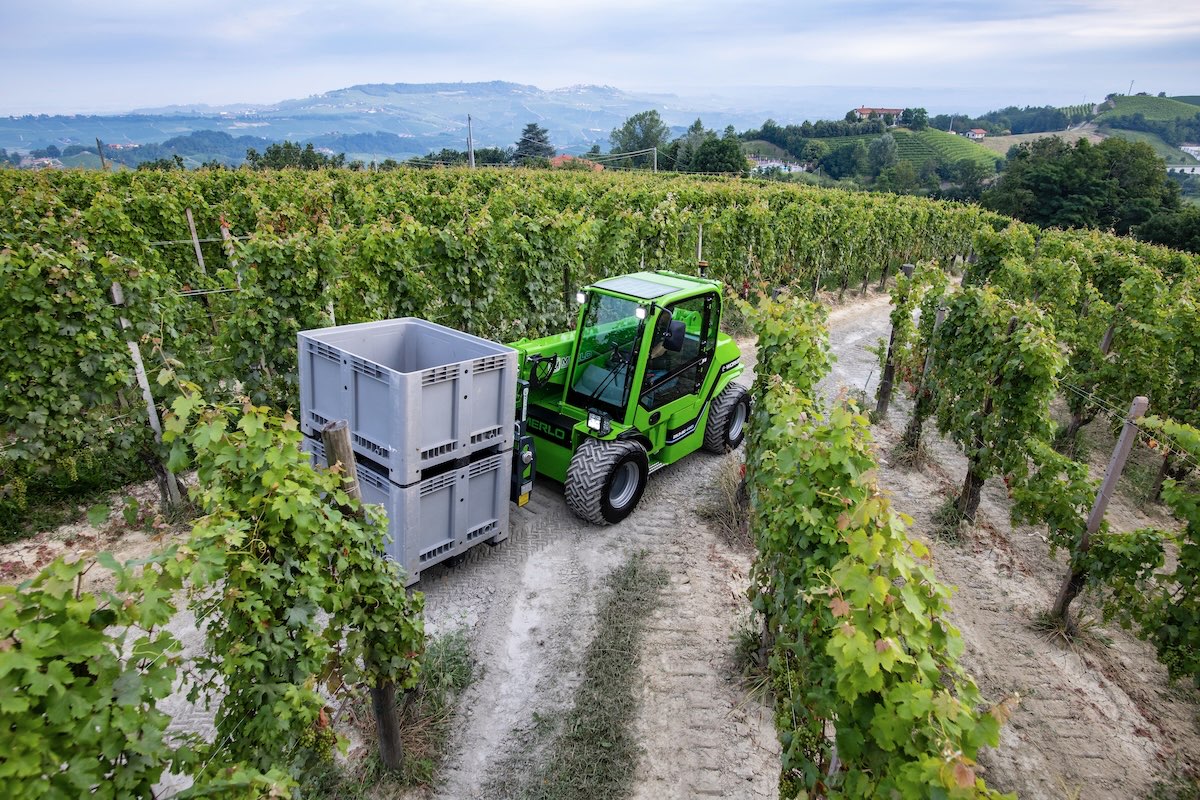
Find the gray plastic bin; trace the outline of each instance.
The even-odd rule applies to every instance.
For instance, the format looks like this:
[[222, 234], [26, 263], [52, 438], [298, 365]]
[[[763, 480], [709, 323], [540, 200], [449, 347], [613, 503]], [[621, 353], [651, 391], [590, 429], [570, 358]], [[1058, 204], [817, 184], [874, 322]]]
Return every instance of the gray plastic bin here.
[[387, 467], [390, 481], [405, 486], [420, 480], [422, 470], [492, 447], [511, 449], [515, 416], [517, 354], [509, 347], [413, 317], [299, 332], [298, 341], [301, 423], [303, 433], [317, 437], [327, 421], [347, 419], [354, 451]]
[[[405, 570], [407, 586], [419, 580], [421, 571], [484, 541], [494, 544], [507, 539], [509, 531], [509, 485], [512, 451], [507, 450], [405, 487], [398, 486], [367, 464], [357, 463], [357, 471], [364, 502], [383, 505], [388, 516], [389, 533], [392, 539], [384, 551]], [[326, 466], [325, 450], [321, 440], [305, 437], [303, 444], [318, 466]]]

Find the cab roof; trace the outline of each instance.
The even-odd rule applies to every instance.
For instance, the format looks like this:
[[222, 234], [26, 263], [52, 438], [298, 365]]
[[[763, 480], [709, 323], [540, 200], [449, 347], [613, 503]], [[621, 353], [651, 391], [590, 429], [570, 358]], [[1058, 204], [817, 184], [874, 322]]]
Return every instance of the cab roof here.
[[685, 292], [689, 294], [699, 289], [719, 287], [720, 283], [708, 279], [667, 271], [661, 270], [654, 272], [640, 272], [604, 279], [591, 285], [591, 287], [644, 300], [656, 300], [665, 296]]

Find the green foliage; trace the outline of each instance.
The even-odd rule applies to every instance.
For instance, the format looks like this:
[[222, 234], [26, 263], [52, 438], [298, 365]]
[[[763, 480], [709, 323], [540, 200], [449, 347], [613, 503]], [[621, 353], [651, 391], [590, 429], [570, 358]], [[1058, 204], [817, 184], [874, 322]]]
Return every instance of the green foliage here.
[[1151, 120], [1169, 121], [1179, 118], [1190, 118], [1196, 115], [1197, 109], [1195, 105], [1175, 99], [1155, 97], [1147, 95], [1117, 95], [1110, 98], [1102, 107], [1097, 121], [1102, 124], [1112, 119], [1140, 114], [1146, 119]]
[[1179, 208], [1179, 188], [1166, 177], [1163, 163], [1149, 146], [1109, 137], [1097, 146], [1081, 138], [1073, 146], [1056, 137], [1049, 137], [1019, 146], [996, 185], [982, 196], [986, 207], [1044, 227], [1073, 227], [1112, 228], [1123, 235], [1162, 211]]
[[514, 157], [514, 163], [523, 166], [533, 166], [541, 160], [548, 159], [555, 155], [555, 150], [549, 139], [549, 131], [534, 122], [530, 122], [524, 128], [515, 145]]
[[[937, 309], [946, 292], [950, 276], [935, 262], [923, 262], [915, 266], [912, 278], [898, 273], [890, 296], [892, 308], [890, 315], [892, 335], [892, 357], [897, 380], [915, 386], [920, 379], [931, 337]], [[887, 352], [885, 348], [879, 352], [881, 373], [884, 368]], [[920, 310], [919, 318], [915, 315]]]
[[[1012, 516], [1014, 524], [1047, 524], [1051, 555], [1061, 546], [1071, 553], [1073, 566], [1083, 568], [1087, 566], [1077, 548], [1086, 528], [1086, 518], [1098, 491], [1099, 483], [1090, 479], [1088, 466], [1058, 453], [1044, 441], [1031, 439], [1026, 442], [1029, 462], [1015, 465], [1013, 475], [1004, 477], [1013, 499]], [[1105, 536], [1108, 528], [1103, 524], [1098, 536]]]
[[[172, 692], [180, 644], [163, 626], [176, 610], [171, 598], [181, 585], [180, 570], [173, 568], [176, 558], [186, 558], [183, 551], [171, 549], [137, 563], [119, 564], [106, 552], [95, 558], [57, 559], [31, 580], [18, 587], [0, 586], [0, 725], [6, 732], [5, 758], [0, 770], [9, 797], [146, 797], [168, 767], [188, 764], [190, 749], [178, 749], [164, 736], [170, 718], [155, 706]], [[96, 594], [79, 590], [83, 575], [97, 564], [115, 575], [114, 589]]]
[[964, 137], [931, 128], [906, 135], [924, 144], [935, 154], [940, 163], [950, 166], [966, 160], [975, 165], [987, 176], [993, 175], [996, 170], [997, 155], [983, 146]]
[[[866, 419], [851, 407], [835, 407], [825, 420], [812, 393], [819, 369], [786, 364], [787, 358], [825, 350], [820, 313], [800, 302], [790, 313], [803, 323], [793, 347], [780, 342], [779, 320], [790, 315], [768, 304], [762, 316], [751, 316], [761, 341], [768, 339], [773, 347], [760, 364], [747, 470], [751, 501], [751, 524], [759, 552], [753, 571], [751, 598], [772, 636], [770, 660], [782, 754], [781, 797], [811, 792], [846, 798], [893, 796], [994, 797], [973, 769], [979, 747], [995, 743], [1011, 701], [982, 711], [978, 690], [957, 664], [963, 643], [947, 619], [949, 590], [935, 580], [925, 547], [907, 538], [904, 519], [893, 511], [875, 483]], [[833, 769], [826, 727], [834, 725], [840, 768]], [[800, 376], [801, 386], [787, 382], [789, 373]]]
[[[412, 315], [502, 340], [562, 331], [574, 309], [563, 285], [572, 287], [638, 267], [693, 270], [698, 227], [704, 225], [704, 248], [711, 275], [733, 286], [788, 286], [807, 293], [815, 284], [857, 285], [896, 265], [966, 252], [977, 229], [1003, 229], [1004, 219], [974, 208], [889, 195], [820, 191], [802, 186], [645, 175], [400, 169], [378, 173], [298, 170], [92, 173], [0, 171], [0, 285], [9, 301], [0, 307], [0, 369], [10, 390], [0, 401], [0, 435], [6, 459], [21, 466], [1, 479], [20, 473], [33, 498], [63, 459], [88, 448], [127, 469], [153, 450], [119, 317], [126, 316], [152, 370], [164, 361], [212, 398], [245, 391], [255, 403], [283, 409], [295, 403], [296, 332], [326, 325]], [[208, 274], [200, 274], [190, 247], [150, 247], [149, 242], [186, 238], [189, 207], [202, 238], [218, 234], [222, 219], [243, 239], [227, 247], [204, 243]], [[1139, 244], [1134, 252], [1168, 277], [1195, 269], [1192, 260]], [[1132, 246], [1106, 235], [1056, 233], [1080, 252], [1119, 252]], [[151, 384], [157, 403], [167, 406], [178, 393], [174, 383]], [[114, 279], [125, 287], [125, 309], [112, 307], [107, 294]], [[179, 295], [188, 289], [220, 292], [199, 297]], [[1115, 259], [1106, 282], [1120, 286]]]
[[1200, 254], [1200, 206], [1189, 205], [1179, 210], [1155, 215], [1136, 228], [1135, 233], [1138, 238], [1161, 245]]
[[246, 163], [253, 169], [259, 170], [292, 168], [306, 170], [318, 170], [324, 168], [339, 168], [345, 165], [345, 154], [329, 155], [316, 150], [313, 143], [309, 142], [302, 148], [300, 144], [285, 140], [281, 143], [271, 143], [261, 155], [255, 148], [247, 148], [246, 153]]
[[205, 621], [207, 652], [195, 662], [201, 678], [192, 687], [188, 697], [220, 698], [216, 715], [217, 743], [235, 759], [265, 769], [279, 767], [296, 773], [307, 760], [326, 754], [334, 736], [326, 716], [323, 690], [333, 694], [349, 683], [393, 681], [400, 691], [416, 685], [424, 639], [420, 617], [422, 596], [407, 596], [395, 564], [379, 554], [386, 529], [377, 513], [360, 520], [336, 473], [313, 470], [300, 447], [301, 436], [291, 415], [279, 419], [247, 401], [240, 411], [207, 405], [186, 385], [166, 421], [165, 439], [172, 445], [172, 467], [183, 468], [192, 450], [199, 487], [192, 497], [206, 514], [196, 524], [187, 548], [199, 556], [190, 576], [195, 586], [193, 609]]
[[[633, 152], [654, 148], [665, 149], [670, 137], [670, 129], [663, 121], [657, 110], [646, 110], [630, 116], [621, 126], [612, 130], [609, 139], [613, 153]], [[633, 167], [649, 168], [654, 160], [651, 153], [633, 157]]]
[[959, 444], [968, 458], [968, 473], [959, 509], [968, 519], [973, 519], [979, 488], [987, 477], [1013, 470], [1024, 462], [1026, 438], [1048, 440], [1053, 431], [1049, 409], [1064, 362], [1049, 319], [1031, 303], [1015, 303], [1000, 296], [994, 289], [969, 286], [951, 297], [938, 342], [938, 367], [930, 376], [939, 430]]
[[[1115, 618], [1126, 628], [1134, 627], [1140, 637], [1150, 640], [1172, 678], [1190, 677], [1200, 687], [1200, 583], [1195, 579], [1200, 572], [1200, 495], [1185, 482], [1169, 479], [1164, 482], [1162, 496], [1174, 515], [1185, 524], [1180, 532], [1143, 530], [1111, 539], [1097, 556], [1094, 569], [1101, 574], [1112, 593], [1104, 608], [1106, 618]], [[1156, 416], [1142, 419], [1140, 427], [1164, 438], [1164, 446], [1176, 448], [1194, 462], [1200, 454], [1200, 429]], [[1163, 570], [1167, 544], [1173, 544], [1178, 554], [1172, 569]]]

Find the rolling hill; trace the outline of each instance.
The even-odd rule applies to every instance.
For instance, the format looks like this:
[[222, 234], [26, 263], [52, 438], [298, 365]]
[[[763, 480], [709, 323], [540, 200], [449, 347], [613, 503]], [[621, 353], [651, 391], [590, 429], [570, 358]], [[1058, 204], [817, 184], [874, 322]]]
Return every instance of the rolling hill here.
[[156, 143], [198, 131], [217, 131], [236, 137], [251, 135], [272, 141], [290, 140], [303, 142], [348, 137], [354, 141], [339, 148], [377, 158], [406, 158], [446, 147], [465, 148], [468, 113], [472, 116], [476, 146], [512, 146], [526, 123], [535, 121], [550, 131], [552, 142], [559, 151], [581, 153], [596, 142], [607, 148], [609, 133], [633, 114], [655, 107], [676, 136], [699, 116], [709, 128], [720, 130], [729, 124], [744, 130], [771, 116], [770, 110], [737, 109], [712, 98], [685, 99], [671, 94], [634, 93], [607, 86], [578, 86], [547, 90], [535, 86], [499, 81], [475, 83], [363, 84], [265, 106], [184, 106], [144, 109], [119, 115], [32, 115], [0, 117], [0, 147], [11, 151], [77, 144], [92, 146], [97, 136], [107, 143], [137, 144]]
[[1118, 96], [1100, 107], [1102, 112], [1096, 119], [1101, 125], [1106, 119], [1137, 114], [1142, 114], [1147, 120], [1162, 121], [1194, 117], [1200, 110], [1196, 105], [1170, 98], [1138, 95], [1140, 96]]
[[954, 163], [966, 159], [973, 161], [990, 171], [995, 171], [997, 158], [991, 151], [974, 141], [946, 132], [928, 128], [917, 132], [898, 131], [897, 134], [903, 133], [922, 142], [924, 146], [936, 154], [941, 162]]

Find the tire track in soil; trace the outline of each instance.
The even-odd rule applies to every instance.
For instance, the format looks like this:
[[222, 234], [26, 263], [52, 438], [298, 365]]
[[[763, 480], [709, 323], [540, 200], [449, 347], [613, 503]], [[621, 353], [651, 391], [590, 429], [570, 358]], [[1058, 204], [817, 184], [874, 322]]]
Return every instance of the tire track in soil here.
[[489, 796], [489, 782], [516, 766], [528, 775], [542, 754], [526, 751], [535, 721], [567, 711], [581, 678], [577, 669], [595, 630], [596, 603], [602, 579], [634, 552], [647, 550], [652, 564], [666, 568], [670, 577], [643, 639], [639, 712], [633, 731], [644, 752], [635, 775], [634, 798], [710, 797], [777, 797], [778, 747], [769, 709], [745, 693], [733, 663], [732, 635], [744, 608], [749, 553], [735, 552], [696, 512], [712, 496], [719, 470], [738, 454], [720, 457], [700, 452], [652, 476], [637, 510], [620, 524], [601, 528], [578, 520], [567, 510], [559, 485], [539, 480], [528, 507], [513, 510], [510, 539], [493, 549], [477, 546], [457, 567], [427, 569], [418, 588], [426, 593], [427, 626], [432, 633], [466, 626], [482, 673], [462, 699], [463, 721], [455, 735], [443, 780], [433, 796], [456, 800]]
[[[1049, 608], [1066, 566], [1066, 555], [1050, 558], [1043, 528], [1011, 527], [1006, 490], [998, 479], [986, 482], [978, 524], [965, 542], [930, 541], [933, 511], [957, 490], [967, 464], [956, 445], [940, 437], [930, 421], [923, 439], [933, 461], [918, 471], [888, 467], [889, 456], [911, 414], [911, 402], [898, 385], [886, 420], [872, 427], [882, 487], [891, 495], [897, 509], [915, 518], [910, 532], [930, 545], [938, 579], [957, 588], [951, 600], [951, 620], [962, 632], [965, 650], [960, 662], [976, 680], [986, 698], [994, 701], [1015, 690], [1023, 700], [1002, 732], [999, 746], [980, 755], [991, 787], [1027, 798], [1081, 797], [1100, 800], [1146, 796], [1155, 780], [1168, 776], [1176, 764], [1200, 759], [1200, 716], [1196, 691], [1171, 687], [1151, 648], [1113, 625], [1096, 628], [1111, 644], [1071, 649], [1048, 641], [1029, 624], [1038, 612]], [[833, 311], [830, 316], [833, 349], [840, 359], [821, 389], [831, 398], [842, 388], [875, 390], [879, 373], [876, 356], [864, 349], [889, 335], [889, 307], [884, 295]], [[1165, 523], [1132, 507], [1118, 492], [1107, 515], [1115, 531]]]

